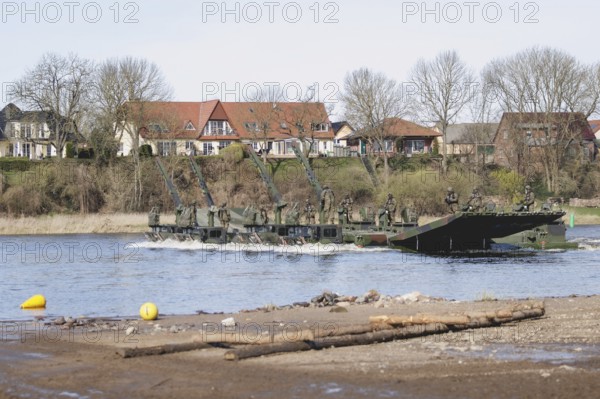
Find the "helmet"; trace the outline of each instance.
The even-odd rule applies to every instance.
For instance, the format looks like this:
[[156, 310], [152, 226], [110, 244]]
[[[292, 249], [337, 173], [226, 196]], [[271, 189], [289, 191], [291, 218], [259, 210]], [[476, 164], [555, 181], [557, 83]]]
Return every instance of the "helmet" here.
[[449, 192], [453, 192], [454, 191], [452, 187], [448, 187], [447, 191]]
[[530, 185], [526, 185], [525, 188], [526, 190], [530, 190], [531, 189]]

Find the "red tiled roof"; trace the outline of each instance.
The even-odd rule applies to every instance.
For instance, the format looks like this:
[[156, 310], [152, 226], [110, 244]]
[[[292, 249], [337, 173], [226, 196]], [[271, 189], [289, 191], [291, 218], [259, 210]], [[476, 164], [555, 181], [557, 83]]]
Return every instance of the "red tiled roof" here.
[[[126, 105], [129, 109], [129, 120], [141, 126], [141, 135], [145, 138], [150, 138], [181, 139], [192, 140], [197, 139], [202, 128], [200, 118], [201, 103], [195, 102], [130, 102]], [[159, 125], [164, 132], [153, 132], [149, 127], [154, 124]], [[186, 127], [190, 121], [194, 127], [194, 130], [186, 130]]]
[[[247, 124], [255, 124], [259, 127], [268, 122], [267, 139], [285, 139], [299, 136], [298, 123], [304, 125], [305, 136], [321, 139], [333, 139], [334, 134], [331, 128], [328, 116], [323, 103], [301, 103], [283, 102], [279, 103], [259, 102], [223, 102], [222, 104], [231, 126], [243, 139], [262, 138], [263, 131], [253, 132]], [[311, 125], [313, 124], [324, 123], [327, 127], [327, 132], [311, 132]]]
[[[306, 132], [305, 136], [320, 139], [333, 139], [334, 135], [325, 107], [323, 103], [308, 103], [230, 102], [221, 102], [217, 100], [202, 102], [131, 102], [126, 105], [130, 108], [130, 119], [143, 127], [141, 134], [144, 138], [160, 139], [211, 140], [236, 140], [241, 138], [250, 139], [260, 136], [262, 138], [262, 132], [254, 133], [247, 124], [255, 124], [260, 127], [267, 122], [269, 126], [267, 133], [268, 139], [284, 139], [299, 136], [298, 123], [303, 124]], [[203, 136], [202, 132], [209, 120], [227, 120], [234, 132], [234, 136]], [[326, 124], [328, 132], [311, 132], [312, 123]], [[157, 123], [165, 132], [150, 132], [147, 127]], [[185, 130], [187, 123], [191, 122], [196, 130]]]
[[387, 131], [387, 135], [391, 137], [438, 137], [443, 134], [428, 128], [406, 120], [399, 118], [389, 118], [384, 121]]

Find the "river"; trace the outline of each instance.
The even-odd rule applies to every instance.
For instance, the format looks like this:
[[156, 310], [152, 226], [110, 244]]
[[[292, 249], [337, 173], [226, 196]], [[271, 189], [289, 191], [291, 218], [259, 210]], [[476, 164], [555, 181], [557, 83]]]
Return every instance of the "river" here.
[[[173, 242], [149, 243], [140, 235], [94, 235], [4, 236], [0, 238], [0, 320], [28, 320], [36, 316], [109, 317], [136, 315], [141, 304], [150, 300], [158, 305], [161, 314], [191, 314], [200, 310], [208, 312], [232, 312], [272, 304], [281, 305], [308, 300], [326, 290], [348, 295], [360, 295], [371, 289], [392, 295], [418, 291], [427, 295], [459, 300], [473, 300], [485, 295], [501, 299], [534, 297], [600, 294], [600, 263], [597, 256], [600, 249], [600, 226], [579, 226], [568, 231], [568, 239], [579, 243], [580, 249], [564, 251], [512, 251], [491, 256], [435, 257], [383, 249], [359, 249], [350, 245], [307, 245], [303, 247], [268, 247], [220, 246]], [[33, 294], [43, 294], [47, 299], [47, 308], [43, 310], [20, 310], [19, 305]]]

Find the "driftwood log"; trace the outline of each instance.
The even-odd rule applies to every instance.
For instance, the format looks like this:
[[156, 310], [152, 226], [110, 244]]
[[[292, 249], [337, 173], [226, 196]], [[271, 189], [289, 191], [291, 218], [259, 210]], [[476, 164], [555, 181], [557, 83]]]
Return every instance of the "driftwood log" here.
[[191, 343], [171, 344], [167, 344], [158, 346], [148, 347], [122, 348], [117, 351], [117, 354], [124, 358], [129, 358], [145, 356], [150, 356], [168, 354], [210, 348], [214, 347], [211, 345], [206, 343], [196, 342], [189, 342]]
[[[474, 312], [457, 315], [427, 315], [405, 316], [378, 316], [370, 317], [371, 327], [371, 332], [316, 338], [312, 341], [280, 343], [250, 346], [230, 350], [225, 353], [225, 360], [239, 360], [278, 353], [302, 351], [313, 349], [317, 350], [326, 348], [359, 345], [365, 345], [443, 333], [450, 331], [479, 328], [490, 327], [525, 319], [541, 317], [545, 314], [544, 303], [534, 303], [532, 304], [521, 304], [508, 308], [487, 312]], [[359, 326], [357, 330], [363, 331], [365, 326]], [[398, 328], [389, 329], [391, 325]]]
[[405, 339], [430, 334], [448, 332], [448, 328], [442, 325], [436, 324], [430, 324], [419, 327], [421, 328], [408, 327], [348, 335], [334, 336], [316, 339], [312, 341], [280, 343], [260, 345], [248, 346], [227, 351], [225, 354], [225, 360], [238, 360], [278, 353], [305, 351], [313, 349], [318, 350], [335, 347], [340, 347], [372, 344], [386, 342], [398, 339]]

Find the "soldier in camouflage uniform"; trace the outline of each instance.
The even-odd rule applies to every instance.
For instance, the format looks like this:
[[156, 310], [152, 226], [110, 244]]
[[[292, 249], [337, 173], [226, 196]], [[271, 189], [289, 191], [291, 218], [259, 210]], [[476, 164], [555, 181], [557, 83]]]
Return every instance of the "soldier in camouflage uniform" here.
[[470, 211], [474, 212], [478, 212], [481, 210], [483, 203], [482, 197], [477, 188], [474, 188], [470, 197], [466, 205], [467, 205], [467, 210]]
[[334, 216], [335, 198], [333, 191], [328, 186], [324, 186], [321, 194], [320, 203], [320, 210], [323, 215], [323, 223], [330, 223], [335, 224]]
[[217, 214], [220, 221], [222, 227], [226, 230], [228, 230], [230, 220], [231, 220], [230, 212], [229, 211], [226, 207], [228, 206], [225, 202], [219, 209]]
[[525, 190], [525, 194], [523, 204], [524, 211], [532, 211], [534, 207], [535, 199], [535, 195], [531, 190], [531, 189], [530, 185], [526, 185]]
[[451, 212], [454, 213], [458, 210], [458, 196], [454, 191], [452, 187], [448, 187], [447, 194], [444, 201], [448, 206]]
[[305, 222], [307, 224], [315, 224], [315, 210], [313, 206], [310, 202], [308, 198], [307, 198], [305, 202], [304, 210]]
[[386, 202], [384, 206], [387, 215], [388, 225], [392, 225], [394, 223], [397, 206], [396, 200], [395, 199], [391, 193], [388, 193], [387, 201]]

